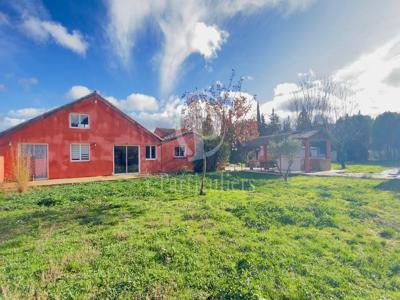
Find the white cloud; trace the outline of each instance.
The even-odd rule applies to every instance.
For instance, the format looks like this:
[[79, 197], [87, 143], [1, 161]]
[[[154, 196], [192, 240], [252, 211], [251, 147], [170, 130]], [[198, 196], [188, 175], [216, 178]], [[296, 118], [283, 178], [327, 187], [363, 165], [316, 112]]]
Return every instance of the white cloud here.
[[6, 129], [17, 125], [25, 121], [23, 120], [25, 119], [12, 118], [5, 116], [7, 117], [4, 117], [0, 116], [0, 129], [1, 131]]
[[[219, 29], [216, 25], [209, 26], [202, 22], [196, 22], [192, 25], [190, 20], [179, 19], [179, 22], [173, 23], [161, 22], [161, 28], [165, 37], [165, 44], [161, 61], [161, 68], [160, 72], [161, 84], [161, 91], [166, 94], [172, 87], [179, 71], [179, 69], [183, 62], [193, 53], [200, 53], [207, 61], [217, 56], [217, 52], [221, 49], [222, 44], [227, 40], [228, 33]], [[189, 13], [186, 17], [190, 17]]]
[[20, 119], [24, 120], [33, 118], [48, 111], [48, 109], [42, 108], [22, 108], [24, 109], [12, 110], [8, 112], [8, 117], [16, 119]]
[[129, 113], [134, 112], [157, 112], [159, 109], [159, 105], [157, 100], [155, 97], [143, 94], [137, 93], [133, 93], [129, 95], [124, 99], [118, 99], [113, 96], [105, 96], [104, 98], [117, 107], [125, 112]]
[[181, 118], [180, 112], [181, 113], [183, 105], [182, 99], [174, 96], [169, 97], [167, 101], [162, 102], [151, 96], [137, 93], [132, 93], [125, 99], [119, 100], [113, 96], [105, 96], [104, 98], [117, 107], [126, 113], [127, 113], [134, 119], [152, 131], [157, 127], [165, 127], [174, 128], [180, 126]]
[[[344, 83], [351, 87], [354, 93], [351, 97], [362, 113], [374, 116], [386, 111], [393, 111], [400, 112], [400, 35], [370, 52], [362, 55], [353, 62], [334, 72], [332, 76], [334, 81]], [[283, 83], [277, 85], [274, 90], [274, 95], [272, 100], [263, 104], [260, 109], [267, 114], [274, 108], [282, 115], [288, 115], [289, 113], [285, 107], [285, 103], [293, 97], [293, 93], [299, 88], [296, 83]], [[305, 76], [300, 73], [299, 76]]]
[[281, 116], [284, 117], [290, 115], [290, 112], [285, 109], [285, 104], [292, 98], [294, 93], [300, 89], [296, 83], [291, 83], [285, 82], [287, 83], [282, 83], [277, 85], [274, 89], [274, 95], [272, 101], [267, 102], [260, 105], [260, 111], [265, 114], [270, 114], [273, 109]]
[[42, 20], [36, 17], [32, 17], [30, 16], [23, 21], [22, 26], [24, 33], [36, 40], [40, 42], [45, 42], [52, 39], [61, 46], [81, 55], [85, 55], [88, 47], [88, 43], [87, 42], [79, 31], [73, 29], [70, 34], [64, 26], [59, 23], [51, 21], [46, 20]]
[[111, 44], [115, 47], [115, 51], [124, 64], [128, 64], [130, 62], [131, 50], [134, 46], [137, 32], [143, 24], [148, 15], [150, 15], [152, 11], [157, 11], [156, 6], [163, 1], [124, 1], [110, 0], [107, 1], [108, 7], [109, 22], [107, 31]]
[[34, 77], [29, 77], [31, 78], [22, 78], [18, 79], [18, 84], [20, 84], [25, 90], [29, 90], [31, 87], [32, 86], [36, 85], [40, 82], [39, 81], [38, 79]]
[[304, 9], [314, 0], [250, 0], [217, 1], [198, 0], [194, 1], [178, 0], [143, 1], [132, 1], [108, 0], [109, 23], [107, 27], [107, 32], [113, 49], [124, 65], [129, 66], [132, 52], [140, 30], [148, 24], [154, 24], [160, 28], [164, 38], [162, 50], [159, 55], [160, 61], [160, 72], [161, 90], [164, 94], [168, 93], [173, 86], [182, 64], [192, 53], [199, 53], [206, 61], [206, 67], [211, 68], [208, 61], [217, 56], [228, 37], [228, 33], [217, 26], [238, 13], [248, 14], [254, 13], [265, 7], [278, 8], [287, 13]]
[[239, 12], [245, 14], [249, 14], [254, 13], [265, 7], [270, 8], [277, 8], [284, 12], [285, 15], [290, 14], [296, 11], [302, 11], [304, 10], [315, 1], [313, 0], [233, 0], [229, 1], [219, 1], [216, 5], [215, 10], [221, 14], [227, 16], [232, 16]]
[[6, 90], [6, 86], [4, 84], [0, 84], [0, 92], [4, 92]]
[[360, 108], [361, 112], [368, 114], [375, 115], [388, 110], [400, 112], [400, 81], [399, 77], [400, 63], [400, 35], [371, 52], [361, 55], [357, 60], [334, 73], [335, 80], [340, 81], [348, 81], [356, 93], [354, 97]]
[[13, 110], [9, 111], [6, 115], [7, 116], [0, 116], [0, 130], [4, 130], [11, 127], [15, 126], [30, 119], [31, 119], [48, 111], [50, 109], [40, 108], [22, 108], [24, 109]]
[[131, 114], [133, 118], [151, 130], [153, 130], [157, 127], [174, 128], [181, 128], [181, 113], [183, 106], [183, 100], [177, 97], [171, 96], [162, 106], [158, 112], [151, 113], [147, 112], [142, 112], [135, 114], [136, 113]]
[[[139, 93], [132, 93], [124, 99], [118, 99], [113, 96], [104, 96], [104, 98], [117, 107], [122, 110], [126, 112], [142, 112], [140, 111], [153, 112], [158, 111], [159, 107], [157, 99], [155, 97]], [[70, 88], [66, 95], [66, 97], [70, 99], [75, 100], [90, 94], [92, 90], [85, 86], [81, 85], [77, 85]]]
[[153, 112], [158, 111], [159, 107], [156, 98], [147, 95], [136, 93], [131, 93], [126, 99], [118, 101], [118, 102], [117, 106], [121, 109], [125, 111], [140, 111]]
[[80, 85], [76, 85], [76, 86], [71, 87], [69, 91], [67, 92], [66, 96], [68, 99], [75, 100], [83, 97], [91, 93], [93, 91], [91, 90], [85, 86]]

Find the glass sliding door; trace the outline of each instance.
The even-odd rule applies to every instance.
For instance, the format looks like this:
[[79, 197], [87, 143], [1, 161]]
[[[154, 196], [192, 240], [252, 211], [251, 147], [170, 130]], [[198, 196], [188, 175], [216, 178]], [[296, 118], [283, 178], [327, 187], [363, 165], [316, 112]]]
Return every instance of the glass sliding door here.
[[126, 146], [114, 146], [114, 172], [115, 174], [126, 173]]
[[139, 173], [139, 150], [138, 146], [114, 146], [114, 174], [135, 173]]
[[31, 174], [32, 180], [40, 180], [48, 178], [48, 150], [47, 145], [43, 144], [20, 144], [20, 155], [22, 164], [26, 159], [26, 163], [30, 163]]
[[139, 171], [139, 150], [137, 146], [128, 146], [127, 149], [127, 172], [130, 173], [138, 173]]

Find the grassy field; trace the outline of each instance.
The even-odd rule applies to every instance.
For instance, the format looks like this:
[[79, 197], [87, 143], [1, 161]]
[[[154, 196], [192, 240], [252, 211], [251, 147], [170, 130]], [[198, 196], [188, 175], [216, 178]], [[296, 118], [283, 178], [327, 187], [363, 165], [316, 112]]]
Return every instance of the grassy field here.
[[[372, 174], [376, 173], [380, 173], [386, 170], [386, 169], [395, 168], [399, 168], [400, 167], [398, 163], [390, 162], [382, 162], [376, 161], [378, 162], [369, 161], [371, 162], [361, 163], [348, 163], [343, 171], [346, 173], [368, 173]], [[332, 163], [332, 169], [340, 170], [342, 166], [338, 163]]]
[[354, 298], [367, 299], [400, 299], [400, 181], [385, 181], [366, 179], [342, 178], [293, 177], [287, 185], [279, 179], [260, 174], [229, 173], [224, 175], [222, 191], [219, 173], [211, 175], [206, 197], [196, 196], [195, 177], [187, 175], [166, 179], [154, 178], [143, 180], [120, 181], [41, 188], [22, 195], [14, 194], [0, 195], [0, 298], [94, 298], [159, 299], [163, 298], [192, 299], [256, 299]]

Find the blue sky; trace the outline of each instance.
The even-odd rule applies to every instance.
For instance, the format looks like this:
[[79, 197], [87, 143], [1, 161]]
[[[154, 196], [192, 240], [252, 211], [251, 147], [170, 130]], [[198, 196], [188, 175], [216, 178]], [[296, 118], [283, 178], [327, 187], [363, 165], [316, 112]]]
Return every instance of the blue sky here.
[[338, 80], [350, 80], [357, 93], [354, 97], [361, 111], [374, 115], [386, 110], [400, 111], [400, 2], [396, 0], [376, 1], [354, 0], [350, 1], [280, 0], [183, 1], [179, 0], [161, 1], [91, 1], [59, 1], [0, 0], [0, 129], [6, 128], [94, 90], [100, 91], [105, 97], [138, 120], [151, 128], [157, 126], [174, 126], [182, 104], [179, 97], [184, 91], [204, 87], [217, 80], [227, 81], [233, 68], [246, 78], [244, 89], [251, 94], [256, 94], [264, 112], [269, 112], [273, 107], [284, 114], [282, 105], [296, 88], [299, 73], [311, 72], [320, 76], [333, 76]]

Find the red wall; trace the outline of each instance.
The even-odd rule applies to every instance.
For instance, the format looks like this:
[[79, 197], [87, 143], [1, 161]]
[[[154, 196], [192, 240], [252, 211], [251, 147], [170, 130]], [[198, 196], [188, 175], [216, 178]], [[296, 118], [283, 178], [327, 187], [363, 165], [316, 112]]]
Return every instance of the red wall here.
[[4, 157], [2, 156], [0, 156], [0, 183], [3, 183], [4, 179]]
[[[127, 118], [100, 96], [94, 94], [85, 99], [55, 112], [39, 120], [34, 121], [23, 127], [0, 136], [0, 155], [5, 155], [5, 175], [8, 179], [12, 178], [12, 166], [11, 151], [16, 151], [19, 143], [43, 143], [48, 144], [49, 167], [48, 172], [49, 179], [113, 175], [113, 145], [138, 145], [140, 149], [140, 173], [146, 173], [169, 172], [168, 166], [179, 169], [187, 162], [171, 163], [173, 151], [170, 158], [166, 158], [168, 167], [162, 166], [161, 158], [166, 156], [161, 156], [161, 141], [147, 130]], [[85, 143], [90, 144], [90, 162], [70, 162], [70, 143]], [[72, 112], [89, 114], [90, 129], [69, 128], [69, 116]], [[157, 145], [157, 160], [145, 160], [145, 145]], [[168, 148], [167, 144], [163, 146], [163, 150]]]
[[[192, 133], [190, 133], [169, 141], [162, 144], [162, 154], [163, 158], [162, 165], [163, 172], [174, 172], [179, 171], [184, 168], [191, 170], [193, 170], [193, 164], [191, 158], [195, 155], [196, 147], [196, 136]], [[185, 146], [185, 158], [175, 158], [174, 155], [175, 146]]]

